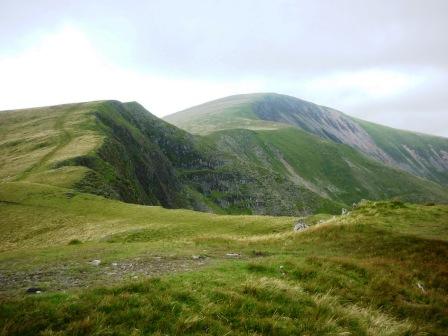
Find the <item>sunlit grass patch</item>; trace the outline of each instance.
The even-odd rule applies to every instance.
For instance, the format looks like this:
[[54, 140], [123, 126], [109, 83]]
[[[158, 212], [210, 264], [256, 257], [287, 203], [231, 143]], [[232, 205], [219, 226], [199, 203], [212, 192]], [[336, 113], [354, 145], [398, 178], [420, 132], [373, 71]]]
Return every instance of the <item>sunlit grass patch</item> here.
[[[424, 334], [443, 335], [448, 323], [448, 273], [447, 268], [448, 244], [443, 235], [447, 228], [447, 207], [389, 203], [366, 203], [344, 216], [316, 216], [302, 219], [311, 226], [299, 232], [292, 231], [297, 218], [260, 216], [227, 216], [128, 204], [67, 189], [23, 182], [0, 184], [1, 237], [3, 251], [0, 255], [0, 267], [8, 286], [6, 291], [0, 292], [0, 319], [4, 335], [65, 334], [96, 334], [113, 333], [118, 335], [171, 334], [306, 334], [405, 335]], [[25, 294], [26, 285], [42, 288], [42, 294]], [[18, 315], [25, 317], [25, 323], [15, 323]], [[434, 240], [432, 231], [441, 234]], [[31, 277], [36, 283], [26, 282]]]

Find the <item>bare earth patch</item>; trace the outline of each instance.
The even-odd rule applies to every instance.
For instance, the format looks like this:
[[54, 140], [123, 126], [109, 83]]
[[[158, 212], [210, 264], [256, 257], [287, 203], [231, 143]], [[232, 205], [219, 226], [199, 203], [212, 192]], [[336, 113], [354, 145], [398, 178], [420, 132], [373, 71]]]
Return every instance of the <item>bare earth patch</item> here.
[[33, 287], [41, 288], [43, 292], [51, 292], [64, 291], [70, 289], [85, 288], [99, 285], [104, 286], [115, 285], [119, 282], [130, 280], [142, 279], [150, 277], [158, 276], [169, 273], [188, 272], [210, 264], [212, 260], [207, 257], [203, 257], [196, 259], [184, 257], [180, 258], [172, 258], [156, 256], [146, 256], [109, 263], [100, 263], [96, 266], [93, 262], [78, 262], [62, 264], [49, 269], [39, 268], [28, 271], [19, 271], [0, 269], [0, 299], [18, 295], [25, 293], [28, 288]]

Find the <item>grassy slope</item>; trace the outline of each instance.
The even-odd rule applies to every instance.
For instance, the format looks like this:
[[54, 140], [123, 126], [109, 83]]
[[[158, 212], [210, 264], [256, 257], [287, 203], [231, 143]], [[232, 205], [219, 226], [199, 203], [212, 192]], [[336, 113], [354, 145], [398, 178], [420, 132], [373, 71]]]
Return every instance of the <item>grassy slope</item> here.
[[[0, 168], [1, 179], [41, 183], [67, 187], [132, 203], [159, 205], [172, 208], [193, 208], [199, 210], [239, 214], [252, 214], [293, 215], [316, 212], [338, 213], [345, 204], [364, 198], [385, 198], [403, 194], [413, 201], [446, 200], [446, 196], [438, 187], [370, 163], [344, 146], [326, 143], [297, 130], [283, 127], [275, 130], [260, 130], [241, 136], [234, 134], [233, 146], [216, 145], [215, 137], [195, 137], [153, 116], [137, 103], [121, 103], [114, 101], [104, 101], [0, 113], [2, 121], [0, 151], [5, 163]], [[261, 152], [265, 157], [260, 161], [257, 157]]]
[[76, 186], [81, 190], [110, 197], [109, 191], [102, 192], [102, 185], [112, 188], [121, 200], [134, 203], [157, 205], [173, 208], [192, 208], [197, 201], [190, 197], [187, 187], [178, 179], [177, 168], [182, 168], [181, 162], [185, 162], [198, 168], [203, 168], [198, 163], [202, 158], [189, 134], [165, 123], [152, 115], [137, 103], [106, 102], [97, 107], [94, 113], [97, 119], [97, 128], [105, 137], [105, 143], [93, 156], [74, 159], [73, 164], [83, 164], [95, 171], [95, 176], [84, 180]]
[[[448, 157], [448, 139], [439, 137], [399, 130], [368, 122], [356, 119], [356, 120], [369, 134], [374, 140], [376, 144], [396, 161], [403, 166], [420, 173], [422, 175], [433, 180], [438, 181], [446, 185], [448, 184], [448, 165], [446, 161]], [[436, 155], [438, 163], [435, 163], [434, 158], [435, 153], [445, 153], [444, 155]], [[405, 148], [410, 148], [413, 154]], [[446, 163], [443, 164], [443, 156]], [[437, 169], [433, 169], [436, 165]]]
[[[357, 149], [358, 143], [351, 138], [349, 125], [340, 125], [341, 120], [331, 120], [331, 109], [323, 108], [319, 106], [288, 96], [264, 93], [240, 95], [227, 97], [206, 103], [165, 117], [166, 120], [181, 128], [193, 133], [202, 134], [209, 134], [217, 131], [233, 129], [270, 130], [282, 129], [291, 125], [338, 143], [343, 142]], [[377, 152], [383, 153], [378, 160], [384, 160], [386, 165], [399, 168], [421, 177], [446, 185], [448, 181], [448, 139], [390, 128], [347, 116], [341, 115], [344, 120], [358, 125], [367, 132], [366, 136], [372, 138], [374, 142], [359, 147], [358, 149], [373, 157], [373, 154], [368, 150], [374, 150], [376, 145]], [[328, 125], [322, 127], [330, 127], [337, 132], [346, 133], [346, 142], [320, 128], [320, 123], [330, 121]], [[322, 116], [328, 115], [330, 119], [319, 120], [319, 115], [323, 112]]]
[[56, 167], [55, 163], [75, 157], [91, 153], [101, 145], [103, 137], [93, 129], [94, 117], [88, 113], [99, 103], [93, 102], [89, 103], [72, 104], [15, 111], [5, 111], [0, 113], [0, 155], [2, 159], [0, 166], [0, 180], [15, 180], [46, 183], [61, 186], [70, 186], [83, 177], [87, 170], [83, 167]]
[[[213, 143], [191, 135], [153, 116], [137, 103], [121, 103], [114, 101], [104, 101], [8, 112], [1, 113], [3, 142], [0, 142], [0, 152], [6, 162], [15, 162], [0, 167], [0, 177], [4, 180], [25, 181], [62, 186], [133, 203], [157, 205], [173, 208], [190, 208], [221, 213], [295, 214], [319, 210], [339, 212], [340, 205], [320, 197], [307, 189], [290, 186], [289, 181], [284, 178], [266, 179], [266, 172], [259, 172], [249, 164], [244, 169], [240, 166], [223, 162]], [[269, 195], [265, 193], [266, 188], [277, 189], [277, 193]]]
[[[106, 145], [100, 149], [99, 154], [102, 161], [107, 161], [116, 172], [121, 162], [126, 162], [126, 169], [121, 169], [119, 178], [108, 179], [109, 182], [123, 187], [123, 180], [128, 181], [137, 180], [142, 190], [153, 190], [158, 187], [153, 193], [162, 206], [192, 208], [226, 213], [269, 214], [277, 215], [305, 213], [321, 210], [329, 212], [340, 212], [340, 205], [329, 200], [325, 200], [304, 188], [291, 188], [287, 179], [281, 178], [268, 182], [266, 175], [254, 170], [250, 163], [246, 168], [223, 161], [220, 153], [214, 144], [202, 138], [195, 137], [149, 114], [146, 110], [136, 103], [122, 105], [107, 103], [100, 107], [97, 115], [105, 129]], [[91, 168], [104, 175], [104, 165], [91, 166]], [[266, 195], [265, 189], [278, 189], [278, 193]], [[121, 194], [132, 189], [127, 184]], [[94, 188], [86, 189], [93, 193], [97, 188], [95, 183]], [[121, 197], [125, 201], [136, 201], [131, 198]], [[148, 204], [159, 204], [156, 202], [136, 202]]]
[[265, 94], [261, 94], [238, 95], [224, 98], [213, 101], [182, 111], [164, 117], [164, 120], [190, 132], [196, 134], [209, 134], [213, 132], [228, 129], [242, 128], [254, 130], [266, 130], [282, 128], [286, 126], [285, 124], [261, 120], [252, 112], [252, 104]]
[[415, 202], [429, 200], [448, 201], [446, 190], [432, 182], [426, 181], [404, 172], [387, 167], [375, 161], [369, 159], [348, 146], [337, 144], [322, 140], [317, 137], [295, 128], [282, 128], [277, 130], [261, 131], [234, 130], [220, 131], [207, 136], [215, 141], [222, 150], [236, 156], [235, 161], [255, 163], [283, 176], [287, 176], [298, 184], [311, 189], [324, 197], [347, 204], [358, 201], [363, 198], [372, 199], [383, 199], [398, 196]]
[[[319, 215], [306, 220], [315, 227], [301, 233], [292, 232], [293, 218], [277, 217], [223, 216], [127, 204], [90, 195], [75, 193], [60, 188], [22, 182], [0, 184], [1, 241], [6, 243], [0, 257], [0, 265], [3, 285], [0, 307], [0, 335], [88, 335], [199, 334], [301, 334], [412, 335], [421, 334], [444, 335], [448, 324], [448, 271], [446, 261], [448, 257], [448, 207], [379, 202], [367, 202], [346, 216], [333, 218]], [[37, 295], [22, 294], [25, 287], [33, 285], [42, 287], [45, 293]], [[231, 259], [224, 257], [227, 252], [241, 253], [241, 258]], [[87, 263], [93, 259], [102, 259], [98, 268]], [[74, 238], [83, 242], [75, 245], [66, 244]], [[192, 259], [190, 255], [202, 255], [201, 259]], [[118, 270], [111, 266], [112, 262], [118, 263]], [[147, 275], [160, 275], [147, 279]]]
[[[114, 101], [100, 101], [13, 111], [0, 112], [0, 154], [2, 158], [0, 165], [0, 181], [25, 181], [72, 188], [129, 202], [189, 208], [194, 207], [199, 196], [191, 196], [189, 192], [177, 177], [175, 157], [179, 161], [195, 163], [193, 156], [201, 157], [194, 148], [191, 139], [187, 139], [186, 132], [177, 129], [152, 116], [138, 104], [132, 103], [124, 104]], [[182, 148], [182, 153], [167, 149], [173, 143]]]
[[[228, 233], [234, 232], [244, 234], [245, 230], [245, 223], [259, 222], [258, 230], [271, 230], [273, 225], [286, 220], [282, 217], [230, 216], [217, 215], [186, 210], [169, 210], [158, 206], [150, 207], [124, 203], [67, 189], [38, 184], [23, 182], [8, 182], [0, 184], [0, 199], [4, 214], [9, 211], [9, 215], [2, 216], [2, 250], [16, 249], [16, 245], [31, 247], [50, 246], [54, 244], [66, 244], [74, 238], [83, 241], [95, 239], [107, 239], [111, 235], [125, 231], [145, 229], [149, 226], [154, 232], [148, 231], [148, 239], [152, 239], [152, 234], [162, 230], [166, 236], [175, 239], [185, 238], [190, 235], [200, 235], [210, 229], [217, 234], [224, 230]], [[233, 230], [229, 228], [229, 223], [236, 225]], [[201, 227], [202, 223], [207, 223], [207, 228]], [[247, 233], [255, 233], [254, 230]]]

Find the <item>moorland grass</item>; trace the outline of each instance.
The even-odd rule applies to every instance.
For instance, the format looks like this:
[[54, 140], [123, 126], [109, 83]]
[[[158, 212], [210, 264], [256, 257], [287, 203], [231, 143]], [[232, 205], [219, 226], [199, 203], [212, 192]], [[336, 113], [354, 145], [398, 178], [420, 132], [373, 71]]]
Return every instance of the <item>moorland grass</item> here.
[[[146, 335], [184, 334], [361, 335], [445, 335], [448, 328], [448, 207], [441, 205], [417, 205], [398, 202], [363, 202], [344, 217], [322, 214], [301, 218], [311, 227], [300, 233], [292, 229], [298, 218], [262, 216], [229, 216], [130, 204], [73, 190], [73, 186], [92, 172], [83, 166], [64, 166], [59, 163], [91, 155], [104, 141], [91, 108], [112, 107], [112, 103], [90, 103], [1, 113], [0, 121], [0, 204], [0, 335]], [[310, 149], [317, 140], [297, 130], [258, 124], [264, 131], [237, 131], [264, 151], [274, 170], [283, 174], [292, 173], [275, 154], [275, 147], [281, 148], [292, 169], [311, 181], [313, 176], [328, 180], [324, 184], [344, 185], [365, 175], [348, 176], [337, 172], [346, 169], [346, 163], [331, 157], [337, 149], [332, 145], [318, 146], [292, 157], [306, 142]], [[377, 177], [365, 178], [367, 185], [375, 184], [378, 178], [401, 193], [416, 194], [395, 173], [385, 177], [379, 172]], [[248, 150], [238, 158], [240, 163], [255, 162], [261, 177], [267, 170], [256, 151]], [[349, 161], [360, 166], [364, 163], [349, 148], [337, 147]], [[332, 161], [334, 165], [324, 165], [312, 152], [321, 152], [324, 161]], [[26, 294], [29, 287], [42, 289], [40, 294]], [[426, 183], [427, 193], [439, 190]], [[321, 210], [336, 209], [330, 204], [323, 204]], [[124, 122], [114, 119], [116, 126], [126, 126]], [[117, 117], [106, 108], [105, 113], [112, 118]], [[217, 205], [208, 200], [212, 209], [218, 210]], [[215, 141], [212, 136], [203, 141]]]
[[69, 187], [82, 178], [85, 171], [84, 167], [65, 167], [61, 170], [54, 167], [55, 163], [86, 154], [96, 149], [101, 144], [102, 138], [94, 129], [94, 120], [91, 112], [99, 102], [91, 102], [89, 103], [69, 104], [49, 107], [11, 111], [3, 111], [0, 115], [0, 156], [2, 160], [0, 164], [0, 180], [9, 181], [28, 181]]
[[[317, 216], [304, 219], [312, 226], [303, 232], [293, 233], [292, 225], [296, 219], [286, 217], [224, 216], [127, 204], [81, 193], [65, 197], [65, 189], [31, 184], [25, 189], [21, 183], [8, 183], [1, 186], [2, 227], [12, 222], [18, 230], [2, 231], [2, 241], [11, 241], [0, 257], [2, 272], [31, 272], [37, 269], [50, 273], [66, 266], [63, 276], [79, 272], [90, 281], [72, 288], [56, 289], [60, 278], [47, 276], [43, 294], [26, 295], [23, 288], [11, 288], [1, 294], [0, 331], [2, 335], [76, 335], [223, 334], [326, 335], [338, 334], [369, 335], [444, 335], [448, 325], [448, 241], [448, 206], [427, 206], [396, 202], [365, 202], [346, 216]], [[112, 262], [137, 262], [156, 256], [166, 262], [191, 259], [194, 254], [206, 261], [205, 265], [150, 277], [111, 279], [102, 277]], [[56, 234], [46, 226], [51, 218], [56, 218], [60, 232]], [[102, 265], [95, 267], [88, 264], [91, 259], [102, 259]], [[35, 225], [32, 237], [25, 236], [31, 223]], [[225, 255], [230, 252], [239, 253], [240, 258], [230, 258]], [[82, 244], [68, 244], [73, 239], [81, 240]], [[42, 216], [41, 220], [30, 220]]]

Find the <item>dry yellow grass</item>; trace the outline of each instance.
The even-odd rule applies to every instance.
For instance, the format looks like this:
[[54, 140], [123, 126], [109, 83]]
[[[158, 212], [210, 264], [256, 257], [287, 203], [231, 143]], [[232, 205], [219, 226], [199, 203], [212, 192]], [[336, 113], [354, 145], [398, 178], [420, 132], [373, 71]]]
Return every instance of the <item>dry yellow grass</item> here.
[[34, 182], [43, 182], [45, 178], [46, 183], [68, 187], [82, 177], [85, 171], [68, 170], [69, 174], [66, 181], [63, 181], [63, 170], [53, 169], [56, 163], [87, 154], [100, 146], [103, 138], [101, 134], [91, 130], [94, 122], [93, 113], [98, 103], [89, 103], [73, 104], [13, 111], [0, 112], [0, 156], [2, 160], [0, 164], [0, 179], [4, 181], [21, 180], [26, 180]]

